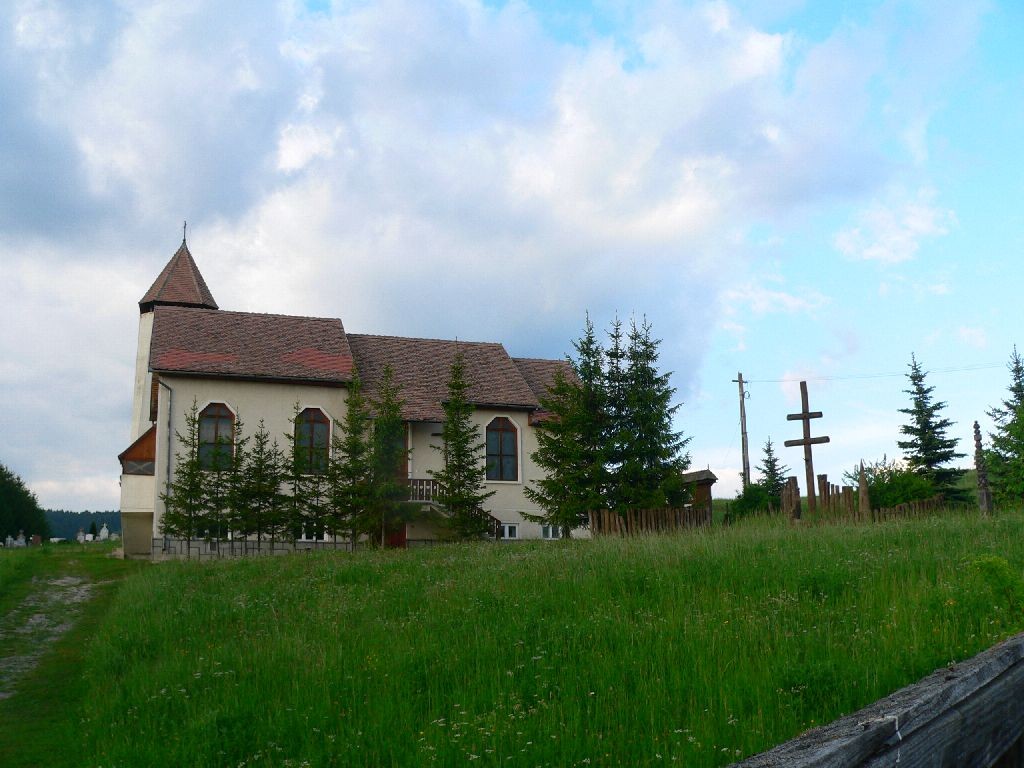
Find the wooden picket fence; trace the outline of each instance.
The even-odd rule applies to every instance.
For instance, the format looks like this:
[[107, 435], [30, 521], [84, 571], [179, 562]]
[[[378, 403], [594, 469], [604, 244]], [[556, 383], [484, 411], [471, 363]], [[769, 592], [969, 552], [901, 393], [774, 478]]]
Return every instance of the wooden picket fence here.
[[610, 535], [627, 536], [668, 532], [710, 525], [712, 520], [712, 510], [711, 503], [675, 508], [645, 509], [630, 509], [621, 513], [605, 509], [590, 513], [590, 531], [593, 536]]
[[940, 494], [929, 499], [901, 504], [894, 507], [875, 510], [876, 520], [899, 519], [912, 518], [930, 515], [940, 509], [947, 506], [944, 497]]

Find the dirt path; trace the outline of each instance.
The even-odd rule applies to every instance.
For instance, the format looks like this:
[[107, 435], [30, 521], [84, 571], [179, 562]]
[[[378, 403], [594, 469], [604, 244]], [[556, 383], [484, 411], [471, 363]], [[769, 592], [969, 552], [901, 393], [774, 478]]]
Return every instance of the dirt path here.
[[47, 649], [71, 627], [78, 616], [84, 603], [91, 597], [95, 584], [79, 576], [63, 576], [54, 578], [33, 578], [31, 591], [27, 597], [0, 619], [0, 700], [12, 696], [19, 681], [34, 668]]

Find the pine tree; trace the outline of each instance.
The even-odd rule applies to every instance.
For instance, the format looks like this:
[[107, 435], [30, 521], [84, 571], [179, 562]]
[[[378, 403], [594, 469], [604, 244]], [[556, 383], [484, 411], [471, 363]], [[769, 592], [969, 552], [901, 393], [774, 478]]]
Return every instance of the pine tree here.
[[404, 470], [407, 462], [407, 451], [405, 437], [405, 425], [402, 415], [403, 402], [400, 396], [400, 387], [394, 380], [394, 374], [390, 366], [386, 366], [376, 393], [371, 457], [372, 473], [372, 503], [359, 522], [359, 531], [369, 535], [371, 541], [378, 541], [384, 546], [388, 528], [400, 523], [404, 524], [403, 503], [409, 496]]
[[195, 399], [190, 410], [184, 414], [185, 434], [175, 431], [180, 450], [176, 453], [173, 478], [169, 478], [165, 490], [159, 495], [165, 507], [161, 522], [161, 531], [166, 536], [186, 539], [186, 555], [190, 557], [190, 545], [192, 540], [197, 538], [207, 505], [207, 481], [199, 458], [199, 425], [198, 406]]
[[949, 502], [962, 502], [967, 500], [967, 492], [956, 487], [957, 481], [964, 475], [964, 470], [943, 466], [965, 455], [956, 451], [958, 439], [946, 437], [946, 432], [954, 423], [948, 419], [940, 417], [940, 413], [946, 406], [946, 402], [935, 402], [932, 395], [934, 387], [925, 385], [926, 373], [913, 355], [908, 376], [910, 388], [903, 391], [911, 396], [911, 407], [898, 411], [910, 417], [909, 423], [900, 427], [900, 432], [910, 439], [896, 443], [904, 453], [909, 468], [927, 478], [931, 483], [936, 493], [941, 493]]
[[618, 466], [613, 467], [617, 506], [622, 509], [642, 509], [681, 505], [687, 496], [680, 474], [689, 466], [689, 456], [683, 452], [689, 440], [673, 429], [673, 417], [679, 406], [671, 403], [675, 390], [669, 383], [669, 374], [660, 374], [657, 368], [659, 340], [653, 339], [651, 325], [645, 319], [640, 326], [631, 321], [626, 354], [627, 366], [624, 378], [623, 414], [620, 418]]
[[990, 482], [995, 501], [1001, 506], [1019, 507], [1024, 499], [1024, 364], [1015, 345], [1008, 366], [1011, 376], [1009, 395], [1000, 405], [987, 412], [994, 424], [994, 432], [990, 433], [991, 447], [984, 453]]
[[776, 509], [780, 509], [782, 491], [785, 484], [789, 468], [782, 464], [774, 451], [773, 443], [769, 437], [764, 447], [762, 464], [757, 467], [762, 476], [758, 484], [767, 492], [772, 506]]
[[373, 505], [371, 423], [369, 408], [362, 393], [362, 383], [356, 371], [348, 389], [345, 418], [342, 424], [336, 423], [332, 445], [332, 455], [328, 473], [330, 518], [333, 532], [347, 535], [354, 546], [358, 532], [358, 520]]
[[576, 377], [571, 380], [559, 371], [548, 394], [539, 400], [547, 416], [537, 427], [538, 448], [532, 455], [533, 461], [544, 470], [543, 476], [524, 490], [528, 498], [544, 510], [543, 514], [529, 517], [546, 524], [559, 526], [564, 537], [570, 537], [572, 529], [587, 524], [590, 513], [605, 508], [608, 479], [605, 417], [607, 397], [604, 373], [604, 352], [596, 338], [592, 322], [587, 316], [584, 335], [574, 343], [576, 360], [569, 359]]
[[484, 491], [484, 474], [480, 459], [484, 451], [484, 444], [481, 440], [479, 426], [472, 421], [473, 407], [468, 400], [468, 383], [466, 379], [464, 355], [458, 350], [451, 366], [446, 400], [443, 404], [445, 418], [442, 429], [442, 444], [435, 447], [443, 456], [443, 469], [429, 472], [438, 483], [437, 502], [447, 510], [451, 527], [459, 538], [472, 539], [484, 537], [491, 529], [490, 517], [483, 507], [483, 503], [495, 493]]
[[234, 529], [244, 536], [255, 535], [258, 543], [262, 543], [265, 537], [273, 539], [281, 534], [283, 526], [283, 510], [285, 501], [281, 492], [285, 460], [276, 440], [272, 441], [262, 419], [252, 437], [252, 447], [246, 452], [240, 463], [240, 469], [234, 504], [237, 516], [233, 520]]

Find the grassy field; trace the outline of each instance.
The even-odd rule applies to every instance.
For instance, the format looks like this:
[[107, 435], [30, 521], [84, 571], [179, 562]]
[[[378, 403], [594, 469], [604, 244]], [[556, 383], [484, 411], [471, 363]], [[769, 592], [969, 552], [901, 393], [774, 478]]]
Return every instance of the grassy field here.
[[1024, 627], [1024, 516], [1012, 515], [989, 521], [959, 517], [866, 526], [793, 527], [762, 520], [708, 533], [627, 540], [449, 547], [432, 550], [314, 555], [206, 564], [178, 563], [151, 567], [121, 583], [112, 608], [92, 631], [72, 742], [79, 745], [80, 764], [106, 766], [398, 765], [479, 763], [486, 765], [724, 765], [861, 706], [952, 661], [966, 658]]

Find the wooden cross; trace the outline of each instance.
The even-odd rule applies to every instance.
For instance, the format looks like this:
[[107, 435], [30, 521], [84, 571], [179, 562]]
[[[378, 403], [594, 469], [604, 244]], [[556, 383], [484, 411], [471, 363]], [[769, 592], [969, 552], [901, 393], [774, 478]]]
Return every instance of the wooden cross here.
[[[809, 513], [814, 513], [816, 509], [816, 502], [814, 485], [815, 479], [812, 457], [812, 445], [829, 443], [831, 439], [827, 436], [811, 438], [810, 420], [823, 417], [822, 411], [810, 412], [806, 381], [800, 381], [801, 399], [801, 413], [787, 414], [787, 420], [793, 421], [798, 420], [803, 422], [803, 439], [788, 440], [783, 443], [785, 447], [803, 446], [807, 486], [808, 508]], [[797, 507], [797, 518], [799, 518], [799, 507]]]

